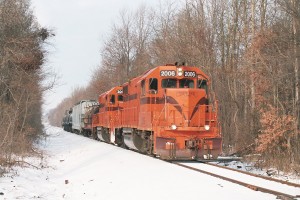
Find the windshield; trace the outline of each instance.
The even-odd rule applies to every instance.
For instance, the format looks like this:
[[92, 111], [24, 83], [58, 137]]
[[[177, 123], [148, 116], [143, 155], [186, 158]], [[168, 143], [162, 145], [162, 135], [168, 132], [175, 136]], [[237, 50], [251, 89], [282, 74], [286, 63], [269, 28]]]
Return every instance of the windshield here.
[[177, 80], [175, 79], [163, 79], [162, 82], [162, 88], [176, 88], [177, 86]]
[[194, 88], [194, 80], [188, 79], [183, 79], [179, 80], [179, 88]]

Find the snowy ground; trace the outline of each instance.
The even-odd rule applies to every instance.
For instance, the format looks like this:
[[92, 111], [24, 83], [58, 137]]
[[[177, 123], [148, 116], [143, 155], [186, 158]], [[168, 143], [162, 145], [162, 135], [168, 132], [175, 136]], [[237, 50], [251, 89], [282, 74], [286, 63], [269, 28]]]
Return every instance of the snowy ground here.
[[[46, 125], [48, 137], [47, 141], [40, 147], [46, 152], [47, 156], [39, 166], [43, 165], [48, 167], [42, 169], [28, 168], [16, 168], [18, 175], [10, 174], [0, 179], [0, 200], [23, 199], [45, 199], [94, 200], [117, 200], [124, 199], [137, 200], [141, 199], [146, 200], [153, 200], [170, 199], [175, 200], [198, 199], [243, 199], [256, 200], [277, 199], [272, 195], [259, 192], [219, 179], [193, 171], [159, 160], [133, 152], [66, 132], [59, 128]], [[36, 159], [31, 160], [36, 163]]]

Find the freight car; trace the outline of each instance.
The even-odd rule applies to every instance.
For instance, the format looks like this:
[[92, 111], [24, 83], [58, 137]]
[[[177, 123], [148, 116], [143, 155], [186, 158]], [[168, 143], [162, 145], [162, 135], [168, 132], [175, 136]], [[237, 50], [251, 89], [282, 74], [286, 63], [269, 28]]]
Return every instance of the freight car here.
[[90, 117], [89, 119], [87, 114], [93, 107], [93, 106], [97, 104], [97, 102], [93, 100], [82, 100], [80, 101], [72, 107], [72, 132], [79, 134], [86, 135], [86, 136], [90, 135], [91, 129], [91, 125], [90, 127], [91, 121]]
[[63, 118], [62, 124], [63, 130], [70, 132], [72, 132], [72, 109], [68, 110], [67, 111], [66, 109], [65, 114]]

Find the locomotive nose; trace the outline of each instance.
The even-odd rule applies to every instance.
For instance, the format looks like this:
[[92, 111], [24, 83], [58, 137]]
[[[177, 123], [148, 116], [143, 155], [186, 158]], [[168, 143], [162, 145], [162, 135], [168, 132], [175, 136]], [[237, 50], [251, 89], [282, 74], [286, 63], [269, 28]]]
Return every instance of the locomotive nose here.
[[[180, 127], [199, 126], [205, 126], [205, 118], [203, 115], [205, 115], [206, 103], [206, 96], [205, 91], [196, 89], [187, 89], [181, 88], [183, 89], [170, 89], [166, 90], [167, 101], [168, 105], [166, 109], [168, 113], [168, 119], [170, 126], [175, 125]], [[203, 113], [202, 117], [201, 117], [200, 113]]]

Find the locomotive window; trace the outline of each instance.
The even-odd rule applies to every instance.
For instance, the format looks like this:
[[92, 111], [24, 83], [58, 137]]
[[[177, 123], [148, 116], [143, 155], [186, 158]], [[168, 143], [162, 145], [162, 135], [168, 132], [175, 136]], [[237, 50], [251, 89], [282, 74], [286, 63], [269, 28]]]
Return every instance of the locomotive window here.
[[128, 85], [127, 85], [123, 87], [123, 94], [128, 94]]
[[176, 88], [177, 80], [175, 79], [163, 79], [162, 82], [162, 88]]
[[207, 84], [207, 80], [203, 80], [202, 78], [202, 80], [198, 80], [198, 86], [197, 87], [201, 89], [203, 89], [207, 92], [208, 87]]
[[145, 80], [142, 80], [141, 83], [141, 95], [144, 96], [145, 94]]
[[115, 104], [115, 95], [111, 95], [110, 99], [110, 103], [113, 104]]
[[158, 80], [155, 78], [150, 78], [149, 81], [149, 90], [156, 90], [157, 92], [158, 88]]
[[118, 101], [123, 101], [123, 96], [122, 95], [118, 95]]
[[194, 81], [190, 79], [181, 79], [179, 82], [179, 87], [182, 88], [194, 88]]

